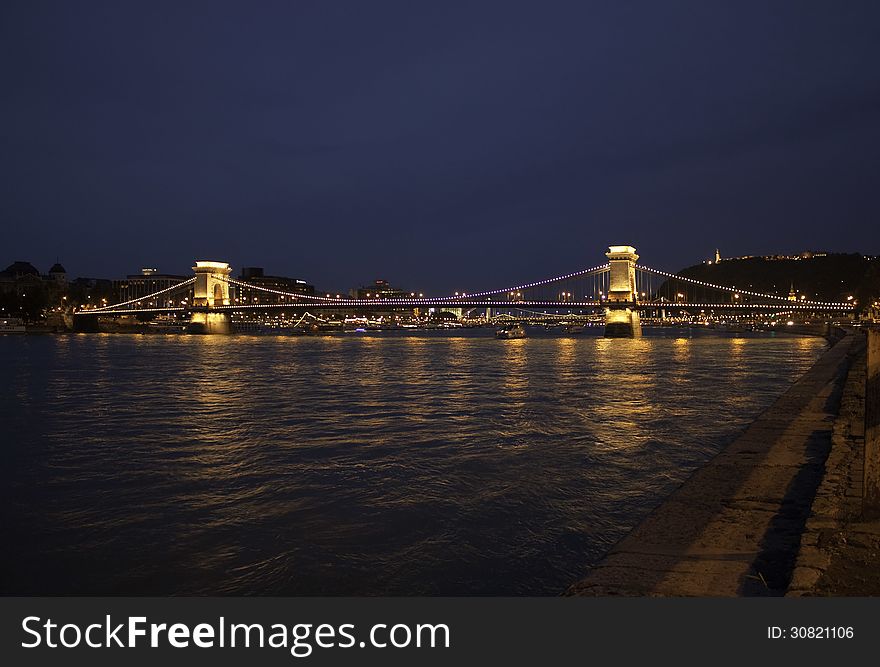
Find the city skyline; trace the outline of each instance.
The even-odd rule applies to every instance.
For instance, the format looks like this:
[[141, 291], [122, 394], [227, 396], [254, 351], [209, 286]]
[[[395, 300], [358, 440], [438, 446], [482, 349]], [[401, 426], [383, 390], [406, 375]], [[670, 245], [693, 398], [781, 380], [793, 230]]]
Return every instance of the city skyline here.
[[335, 289], [377, 276], [437, 293], [585, 264], [595, 248], [635, 239], [646, 254], [666, 257], [671, 270], [711, 256], [717, 246], [729, 256], [806, 250], [880, 252], [879, 207], [868, 184], [880, 153], [880, 77], [874, 65], [880, 54], [869, 17], [880, 12], [872, 3], [801, 3], [784, 6], [706, 4], [592, 8], [563, 2], [537, 12], [527, 3], [446, 5], [429, 9], [398, 3], [363, 6], [265, 5], [259, 13], [218, 2], [210, 10], [186, 3], [158, 12], [146, 5], [91, 4], [40, 12], [28, 3], [6, 3], [0, 27], [5, 81], [0, 172], [8, 189], [0, 204], [2, 244], [19, 258], [48, 266], [58, 258], [75, 274], [119, 276], [153, 264], [175, 273], [179, 257], [217, 258], [239, 266], [261, 265]]
[[[287, 275], [269, 275], [273, 270], [264, 266], [242, 265], [229, 262], [230, 269], [246, 281], [256, 277], [259, 282], [265, 279], [299, 283], [309, 288], [310, 292], [327, 293], [366, 294], [381, 284], [383, 290], [410, 292], [414, 289], [413, 296], [426, 294], [416, 285], [403, 284], [393, 278], [389, 279], [381, 272], [372, 277], [364, 277], [349, 285], [311, 285], [301, 274]], [[51, 280], [54, 272], [62, 272], [67, 280], [95, 280], [122, 284], [129, 279], [149, 279], [153, 276], [167, 280], [179, 279], [186, 280], [191, 273], [192, 267], [180, 270], [167, 270], [154, 264], [141, 266], [138, 270], [115, 276], [96, 275], [92, 272], [71, 272], [65, 268], [60, 258], [56, 258], [48, 272], [41, 270], [40, 265], [26, 259], [19, 259], [10, 263], [0, 274], [12, 272], [24, 266], [29, 267], [45, 280]], [[724, 257], [717, 248], [712, 259], [703, 259], [684, 266], [667, 269], [673, 273], [681, 273], [698, 268], [701, 264], [709, 266], [726, 262], [756, 259], [766, 261], [800, 260], [832, 256], [860, 257], [866, 260], [874, 260], [877, 256], [854, 252], [827, 252], [823, 250], [804, 250], [788, 254], [778, 253]], [[494, 289], [487, 285], [483, 286], [477, 285], [462, 289], [461, 293], [482, 288]], [[529, 276], [541, 282], [556, 279], [550, 276]], [[430, 296], [452, 296], [453, 290], [441, 291]], [[192, 264], [191, 260], [182, 264]]]

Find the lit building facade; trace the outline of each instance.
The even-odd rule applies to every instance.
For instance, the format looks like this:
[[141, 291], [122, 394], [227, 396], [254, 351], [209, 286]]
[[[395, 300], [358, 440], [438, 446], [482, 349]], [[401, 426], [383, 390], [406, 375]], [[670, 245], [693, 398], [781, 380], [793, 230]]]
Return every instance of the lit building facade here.
[[357, 298], [362, 299], [377, 299], [406, 298], [412, 296], [413, 293], [391, 286], [389, 282], [381, 279], [376, 279], [372, 285], [360, 287], [356, 291]]
[[115, 299], [119, 302], [134, 300], [171, 287], [192, 277], [169, 274], [162, 274], [155, 268], [142, 268], [140, 274], [130, 274], [124, 279], [113, 281], [113, 291]]
[[[301, 279], [278, 276], [265, 275], [263, 267], [243, 267], [238, 280], [260, 287], [281, 292], [299, 294], [310, 296], [316, 295], [314, 286]], [[266, 292], [255, 293], [251, 298], [258, 299], [258, 303], [276, 303], [281, 301], [281, 296]], [[233, 292], [233, 299], [240, 298], [240, 288], [236, 288]]]

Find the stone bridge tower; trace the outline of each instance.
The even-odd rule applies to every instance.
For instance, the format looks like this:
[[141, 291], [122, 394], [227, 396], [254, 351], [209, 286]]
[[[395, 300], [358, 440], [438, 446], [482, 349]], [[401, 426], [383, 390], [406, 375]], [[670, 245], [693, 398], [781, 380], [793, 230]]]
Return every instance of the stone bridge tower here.
[[197, 261], [193, 268], [195, 275], [194, 294], [193, 305], [199, 307], [206, 307], [211, 308], [222, 305], [230, 305], [228, 277], [231, 273], [231, 269], [228, 263], [211, 261]]
[[610, 246], [607, 255], [610, 267], [608, 294], [607, 300], [605, 337], [635, 337], [641, 334], [639, 315], [636, 309], [637, 295], [635, 275], [636, 262], [639, 258], [634, 247], [626, 245]]
[[229, 286], [227, 279], [232, 271], [228, 263], [212, 261], [197, 261], [194, 267], [195, 277], [193, 300], [193, 311], [189, 329], [192, 333], [230, 333], [230, 318], [228, 312], [210, 312], [214, 307], [230, 305]]
[[609, 260], [610, 266], [610, 272], [608, 294], [608, 301], [613, 302], [623, 302], [635, 304], [636, 299], [635, 264], [639, 257], [632, 246], [610, 246], [606, 256]]

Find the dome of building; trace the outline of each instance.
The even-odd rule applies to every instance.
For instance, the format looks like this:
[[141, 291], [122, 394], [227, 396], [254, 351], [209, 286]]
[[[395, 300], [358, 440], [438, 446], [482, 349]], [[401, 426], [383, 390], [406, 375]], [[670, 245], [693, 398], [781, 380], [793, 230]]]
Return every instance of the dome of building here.
[[2, 272], [3, 275], [18, 279], [27, 276], [40, 276], [39, 272], [33, 265], [28, 262], [22, 261], [16, 261]]
[[60, 273], [66, 274], [66, 270], [61, 264], [56, 262], [49, 270], [49, 274], [53, 274]]

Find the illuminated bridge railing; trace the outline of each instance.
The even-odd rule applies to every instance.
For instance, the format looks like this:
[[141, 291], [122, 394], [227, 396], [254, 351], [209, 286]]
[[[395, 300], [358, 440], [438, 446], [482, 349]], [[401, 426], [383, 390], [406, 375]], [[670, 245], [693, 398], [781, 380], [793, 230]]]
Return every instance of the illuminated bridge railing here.
[[[609, 267], [608, 263], [550, 278], [497, 289], [431, 297], [416, 296], [395, 298], [359, 298], [314, 295], [283, 291], [226, 277], [217, 278], [227, 283], [235, 294], [229, 305], [215, 305], [206, 309], [218, 311], [247, 311], [293, 307], [306, 307], [323, 310], [332, 308], [373, 310], [403, 308], [460, 308], [585, 310], [608, 307]], [[853, 303], [800, 300], [794, 301], [782, 296], [714, 284], [639, 265], [635, 267], [635, 283], [636, 301], [632, 303], [616, 302], [614, 306], [637, 308], [641, 310], [660, 309], [701, 310], [726, 309], [742, 312], [802, 311], [849, 312], [854, 310]], [[78, 311], [77, 315], [118, 315], [138, 313], [177, 313], [204, 310], [193, 306], [188, 297], [196, 278], [192, 278], [155, 293], [116, 304]], [[171, 298], [176, 291], [187, 292], [187, 298]]]
[[602, 294], [607, 294], [608, 263], [546, 279], [496, 289], [473, 292], [469, 291], [448, 295], [432, 297], [376, 298], [359, 299], [344, 297], [309, 295], [270, 288], [229, 278], [222, 279], [232, 286], [247, 293], [261, 293], [295, 302], [305, 302], [351, 306], [360, 304], [367, 306], [376, 304], [407, 307], [448, 305], [452, 307], [475, 305], [493, 307], [499, 303], [527, 303], [541, 302], [566, 304], [600, 302]]
[[644, 266], [636, 266], [637, 282], [650, 285], [642, 300], [643, 304], [647, 303], [708, 308], [731, 308], [740, 310], [750, 308], [760, 310], [776, 307], [785, 310], [805, 310], [842, 312], [853, 311], [855, 307], [851, 302], [833, 302], [802, 299], [795, 301], [786, 296], [763, 293], [752, 290], [715, 284]]

